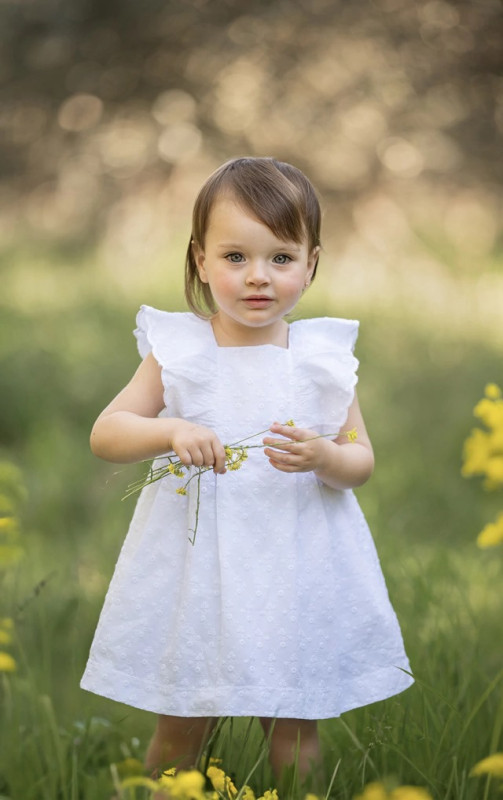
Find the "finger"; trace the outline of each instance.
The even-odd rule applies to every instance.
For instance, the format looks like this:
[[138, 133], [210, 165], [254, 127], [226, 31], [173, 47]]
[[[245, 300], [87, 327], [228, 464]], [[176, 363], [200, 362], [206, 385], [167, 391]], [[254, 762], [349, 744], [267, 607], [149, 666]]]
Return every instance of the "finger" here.
[[274, 433], [279, 433], [285, 437], [293, 441], [302, 441], [317, 435], [313, 432], [305, 429], [279, 424], [281, 423], [274, 423], [269, 429]]
[[205, 465], [205, 457], [203, 451], [198, 447], [193, 447], [190, 452], [191, 461], [190, 464], [196, 467], [201, 467]]
[[215, 455], [213, 447], [211, 442], [203, 442], [200, 446], [200, 450], [202, 454], [204, 460], [202, 465], [209, 467], [213, 467], [215, 463]]
[[299, 472], [299, 468], [292, 464], [283, 463], [271, 458], [269, 462], [273, 467], [279, 471], [287, 473]]
[[289, 454], [285, 454], [272, 450], [267, 451], [269, 452], [264, 451], [271, 462], [275, 464], [281, 465], [285, 467], [289, 467], [299, 469], [302, 463], [297, 456]]
[[175, 452], [181, 462], [184, 466], [188, 467], [192, 465], [192, 458], [190, 453], [188, 449], [184, 448], [178, 448]]
[[274, 422], [270, 427], [271, 432], [276, 434], [280, 434], [291, 440], [295, 439], [294, 435], [295, 428], [291, 426], [287, 426], [282, 424], [278, 422]]
[[213, 468], [215, 473], [224, 474], [226, 470], [225, 464], [226, 458], [225, 450], [219, 441], [214, 447], [213, 451], [214, 453], [214, 466]]
[[273, 447], [278, 450], [282, 450], [290, 452], [296, 447], [296, 443], [291, 441], [283, 440], [279, 440], [269, 437], [263, 439], [263, 444], [269, 447]]

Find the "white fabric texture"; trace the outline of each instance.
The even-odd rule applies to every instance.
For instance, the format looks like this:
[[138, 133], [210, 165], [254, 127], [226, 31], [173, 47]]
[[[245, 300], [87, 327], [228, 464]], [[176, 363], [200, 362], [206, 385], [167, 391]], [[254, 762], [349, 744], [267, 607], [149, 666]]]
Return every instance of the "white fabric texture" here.
[[[372, 537], [352, 490], [338, 491], [325, 486], [311, 473], [286, 474], [272, 468], [260, 447], [251, 451], [241, 469], [216, 476], [210, 470], [202, 476], [197, 537], [194, 546], [188, 541], [196, 510], [196, 479], [190, 484], [186, 498], [175, 493], [183, 481], [172, 475], [142, 490], [105, 602], [81, 685], [85, 689], [138, 708], [178, 716], [256, 716], [325, 719], [399, 693], [412, 683], [399, 626], [388, 596]], [[136, 335], [141, 356], [152, 351], [161, 367], [166, 409], [161, 413], [190, 420], [214, 429], [224, 444], [230, 444], [289, 419], [324, 434], [337, 433], [345, 421], [353, 397], [358, 362], [352, 353], [359, 327], [356, 321], [328, 318], [300, 320], [290, 323], [288, 348], [266, 345], [250, 347], [218, 347], [210, 323], [189, 313], [167, 313], [144, 305], [138, 314]], [[263, 433], [246, 444], [262, 443]]]

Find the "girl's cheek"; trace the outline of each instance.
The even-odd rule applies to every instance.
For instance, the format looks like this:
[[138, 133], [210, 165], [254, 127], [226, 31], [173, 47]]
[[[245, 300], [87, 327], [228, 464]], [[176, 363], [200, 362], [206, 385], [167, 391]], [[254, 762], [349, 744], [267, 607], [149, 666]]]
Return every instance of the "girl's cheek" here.
[[217, 292], [221, 292], [225, 294], [234, 290], [235, 280], [233, 280], [233, 276], [224, 272], [214, 277], [212, 282], [214, 288]]
[[304, 290], [305, 286], [305, 276], [300, 277], [297, 275], [292, 277], [284, 286], [284, 291], [288, 294], [293, 297], [297, 297]]

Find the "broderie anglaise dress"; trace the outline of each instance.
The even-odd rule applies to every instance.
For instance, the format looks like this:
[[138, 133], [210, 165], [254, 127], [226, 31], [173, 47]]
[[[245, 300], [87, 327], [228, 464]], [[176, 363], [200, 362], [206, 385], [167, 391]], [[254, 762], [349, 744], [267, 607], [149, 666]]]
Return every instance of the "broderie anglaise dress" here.
[[[197, 480], [192, 481], [184, 498], [175, 492], [184, 482], [172, 475], [142, 491], [107, 594], [81, 686], [85, 689], [145, 710], [181, 716], [258, 716], [321, 719], [394, 695], [412, 684], [399, 626], [388, 596], [372, 537], [352, 490], [329, 489], [311, 473], [285, 474], [271, 467], [261, 448], [251, 449], [243, 467], [219, 476], [208, 470], [201, 478], [198, 527], [194, 546], [188, 540], [196, 515]], [[358, 362], [352, 354], [359, 323], [330, 317], [291, 322], [288, 349], [266, 344], [254, 347], [218, 347], [210, 323], [189, 313], [170, 313], [143, 306], [138, 315], [136, 335], [142, 357], [151, 351], [162, 368], [166, 414], [211, 427], [226, 445], [267, 429], [273, 421], [295, 420], [295, 424], [324, 434], [337, 433], [345, 421], [353, 397]], [[260, 444], [265, 433], [246, 442]]]

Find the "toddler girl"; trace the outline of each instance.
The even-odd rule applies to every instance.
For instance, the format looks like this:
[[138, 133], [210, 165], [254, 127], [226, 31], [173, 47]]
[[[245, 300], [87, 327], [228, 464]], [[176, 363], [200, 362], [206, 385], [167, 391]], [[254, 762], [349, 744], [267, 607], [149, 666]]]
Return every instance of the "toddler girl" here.
[[[172, 452], [189, 468], [208, 467], [180, 496], [180, 479], [172, 475], [143, 489], [108, 592], [82, 682], [84, 689], [160, 715], [145, 761], [150, 768], [193, 765], [216, 719], [221, 716], [258, 716], [270, 740], [270, 759], [277, 774], [297, 757], [302, 776], [320, 759], [316, 721], [396, 694], [412, 683], [397, 619], [391, 607], [370, 532], [351, 489], [371, 477], [374, 457], [355, 393], [357, 361], [353, 354], [358, 322], [332, 318], [285, 321], [315, 276], [320, 248], [320, 207], [312, 186], [300, 170], [271, 158], [238, 158], [223, 165], [205, 182], [196, 201], [186, 263], [186, 297], [192, 312], [168, 313], [143, 305], [137, 317], [136, 337], [143, 361], [130, 382], [98, 417], [90, 437], [94, 454], [112, 462], [134, 462]], [[226, 446], [246, 438], [251, 447], [240, 469], [226, 470]], [[356, 427], [357, 441], [344, 434]]]

